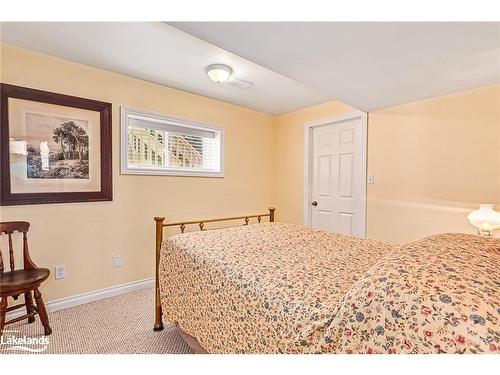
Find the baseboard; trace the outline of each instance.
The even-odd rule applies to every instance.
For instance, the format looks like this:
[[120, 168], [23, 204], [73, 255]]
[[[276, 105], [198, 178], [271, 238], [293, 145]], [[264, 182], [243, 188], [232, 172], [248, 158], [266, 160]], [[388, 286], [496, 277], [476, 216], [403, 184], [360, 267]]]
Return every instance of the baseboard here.
[[[154, 278], [148, 278], [105, 288], [80, 294], [51, 301], [45, 303], [47, 309], [49, 313], [68, 308], [103, 299], [111, 297], [154, 286]], [[26, 313], [25, 309], [21, 308], [19, 309], [7, 314], [7, 320], [20, 316]]]

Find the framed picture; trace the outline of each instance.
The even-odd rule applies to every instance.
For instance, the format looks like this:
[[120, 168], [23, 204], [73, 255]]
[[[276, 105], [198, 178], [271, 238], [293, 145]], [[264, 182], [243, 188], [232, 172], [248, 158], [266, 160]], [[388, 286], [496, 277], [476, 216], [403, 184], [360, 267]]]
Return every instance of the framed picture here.
[[0, 205], [10, 205], [105, 201], [112, 201], [112, 161], [111, 104], [98, 101], [10, 85], [1, 83], [0, 88], [1, 95], [0, 152], [1, 181], [0, 194]]

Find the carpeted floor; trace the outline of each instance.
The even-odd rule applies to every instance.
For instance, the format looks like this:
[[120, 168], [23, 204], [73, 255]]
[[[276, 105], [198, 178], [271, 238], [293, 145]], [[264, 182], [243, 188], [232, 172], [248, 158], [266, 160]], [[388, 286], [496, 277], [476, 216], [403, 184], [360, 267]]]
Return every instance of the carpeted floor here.
[[[158, 332], [153, 332], [154, 315], [153, 311], [154, 290], [149, 288], [51, 313], [49, 317], [53, 333], [48, 337], [50, 341], [46, 346], [45, 354], [127, 354], [131, 353], [144, 354], [174, 354], [191, 353], [190, 349], [178, 334], [174, 325], [165, 323], [165, 330]], [[8, 325], [4, 334], [4, 340], [9, 335], [33, 337], [41, 337], [43, 333], [43, 328], [37, 315], [35, 323], [29, 324], [25, 321]], [[9, 345], [2, 343], [0, 347], [0, 353], [27, 353], [23, 350], [5, 350]], [[32, 345], [31, 348], [41, 348], [46, 345]]]

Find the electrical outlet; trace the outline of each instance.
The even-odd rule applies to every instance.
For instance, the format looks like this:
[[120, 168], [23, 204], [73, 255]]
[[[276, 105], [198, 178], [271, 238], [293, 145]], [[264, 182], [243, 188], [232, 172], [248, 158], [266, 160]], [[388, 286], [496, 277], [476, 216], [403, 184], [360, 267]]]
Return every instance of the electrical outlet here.
[[55, 279], [61, 279], [65, 278], [65, 266], [63, 265], [58, 265], [60, 266], [55, 266], [54, 271]]
[[122, 259], [121, 255], [116, 255], [118, 256], [113, 256], [113, 266], [114, 268], [118, 268], [122, 266]]

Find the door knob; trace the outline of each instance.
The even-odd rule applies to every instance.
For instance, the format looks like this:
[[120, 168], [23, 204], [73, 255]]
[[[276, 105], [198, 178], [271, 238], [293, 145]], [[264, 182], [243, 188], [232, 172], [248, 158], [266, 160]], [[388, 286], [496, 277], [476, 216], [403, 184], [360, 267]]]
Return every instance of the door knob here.
[[314, 206], [317, 206], [318, 202], [317, 204], [317, 201], [313, 201], [311, 204]]

